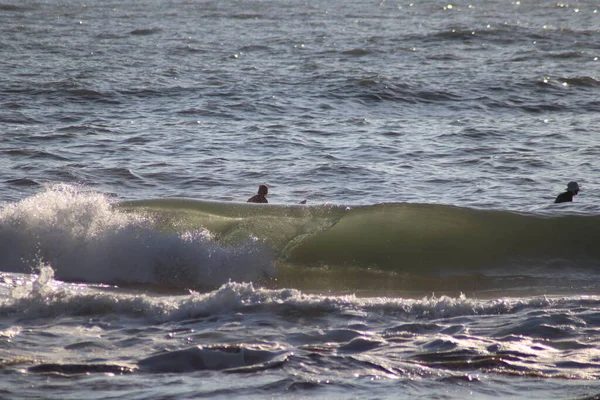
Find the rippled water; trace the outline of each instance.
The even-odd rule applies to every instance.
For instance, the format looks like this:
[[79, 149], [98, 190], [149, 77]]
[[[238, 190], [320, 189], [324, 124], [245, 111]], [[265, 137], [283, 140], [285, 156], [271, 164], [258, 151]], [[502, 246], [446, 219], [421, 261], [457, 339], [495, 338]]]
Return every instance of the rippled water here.
[[[0, 388], [0, 398], [99, 398], [292, 397], [349, 398], [593, 398], [599, 394], [599, 262], [595, 246], [600, 146], [596, 137], [600, 123], [600, 5], [594, 2], [508, 1], [439, 2], [289, 1], [26, 1], [0, 2], [0, 183], [0, 372], [6, 385]], [[150, 198], [184, 197], [209, 201], [154, 208], [152, 218], [143, 209]], [[270, 185], [269, 202], [283, 207], [240, 205], [263, 183]], [[571, 179], [583, 186], [573, 204], [551, 204]]]
[[46, 1], [2, 6], [1, 108], [4, 199], [15, 200], [47, 181], [80, 182], [127, 199], [172, 195], [244, 201], [262, 181], [270, 185], [272, 200], [283, 203], [305, 198], [315, 202], [371, 203], [385, 201], [436, 202], [487, 207], [525, 209], [550, 202], [570, 179], [585, 184], [580, 201], [595, 206], [598, 147], [595, 134], [599, 116], [598, 12], [595, 3], [566, 4], [495, 1], [475, 4], [326, 2], [193, 2], [140, 4], [125, 2], [94, 4]]

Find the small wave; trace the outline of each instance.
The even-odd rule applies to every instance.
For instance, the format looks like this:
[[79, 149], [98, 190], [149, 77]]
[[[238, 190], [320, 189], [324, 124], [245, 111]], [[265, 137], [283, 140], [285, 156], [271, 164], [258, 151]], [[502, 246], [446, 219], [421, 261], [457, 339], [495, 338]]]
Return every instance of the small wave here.
[[[596, 296], [509, 298], [482, 300], [460, 296], [425, 297], [420, 299], [409, 299], [394, 297], [360, 297], [353, 295], [324, 295], [310, 294], [294, 289], [268, 289], [256, 287], [251, 283], [227, 283], [215, 290], [205, 293], [192, 292], [184, 296], [156, 296], [126, 289], [100, 287], [96, 289], [94, 285], [67, 284], [53, 279], [53, 269], [43, 265], [38, 276], [7, 274], [3, 276], [2, 288], [8, 288], [8, 293], [0, 298], [0, 315], [39, 318], [52, 318], [58, 316], [95, 316], [111, 314], [135, 317], [159, 323], [208, 318], [212, 316], [246, 311], [291, 314], [310, 317], [318, 313], [344, 316], [348, 313], [372, 313], [406, 321], [406, 323], [388, 328], [382, 334], [387, 339], [418, 334], [458, 334], [465, 328], [460, 325], [438, 327], [432, 322], [442, 318], [447, 318], [488, 315], [510, 315], [518, 313], [537, 312], [544, 309], [579, 309], [583, 313], [600, 305], [600, 297]], [[365, 335], [358, 330], [337, 329], [324, 332], [315, 332], [309, 336], [305, 333], [292, 339], [303, 343], [348, 342]], [[497, 336], [528, 334], [537, 333], [533, 325], [542, 327], [549, 324], [534, 316], [530, 321], [496, 330]], [[579, 318], [594, 327], [598, 322], [598, 315], [590, 313]], [[560, 327], [567, 325], [553, 321], [553, 325]]]
[[380, 77], [368, 77], [347, 80], [343, 85], [330, 90], [331, 95], [337, 98], [350, 99], [357, 99], [364, 102], [381, 101], [389, 101], [413, 104], [427, 104], [440, 102], [457, 101], [461, 99], [459, 95], [451, 92], [433, 87], [429, 87], [419, 86], [401, 83]]
[[266, 346], [235, 345], [215, 345], [211, 346], [197, 346], [181, 350], [167, 352], [143, 359], [137, 362], [142, 372], [176, 373], [189, 372], [203, 370], [217, 370], [227, 372], [252, 372], [271, 368], [279, 366], [287, 360], [289, 353], [281, 350], [267, 348]]
[[103, 174], [109, 177], [111, 176], [115, 178], [127, 180], [135, 180], [144, 181], [144, 179], [129, 168], [105, 168], [100, 170]]
[[141, 29], [136, 29], [131, 31], [130, 33], [131, 35], [140, 36], [146, 36], [155, 34], [160, 32], [163, 30], [160, 28], [143, 28]]
[[0, 10], [5, 11], [23, 11], [28, 9], [25, 7], [9, 4], [0, 4]]
[[586, 87], [595, 88], [600, 87], [600, 80], [593, 77], [581, 76], [583, 77], [561, 78], [557, 80], [569, 86], [573, 86]]
[[87, 364], [71, 364], [49, 363], [42, 363], [28, 368], [27, 371], [32, 373], [62, 375], [64, 376], [79, 375], [87, 375], [92, 373], [111, 374], [115, 374], [120, 375], [129, 373], [133, 373], [135, 369], [131, 367], [109, 364], [99, 364], [95, 363]]
[[112, 93], [107, 93], [96, 90], [85, 88], [75, 88], [73, 89], [69, 89], [65, 91], [64, 95], [67, 99], [75, 101], [93, 101], [110, 104], [120, 104], [120, 101], [115, 98]]
[[586, 88], [595, 88], [600, 86], [600, 80], [592, 77], [583, 76], [581, 77], [566, 78], [562, 77], [554, 78], [547, 77], [536, 81], [536, 86], [541, 87], [548, 89], [555, 90], [564, 90], [566, 87], [570, 86]]
[[141, 145], [150, 143], [154, 142], [152, 138], [145, 135], [141, 134], [139, 135], [132, 136], [124, 140], [124, 143], [126, 143], [130, 145]]
[[33, 118], [22, 113], [18, 112], [14, 112], [9, 116], [0, 116], [0, 123], [9, 124], [36, 124], [41, 122]]
[[32, 179], [24, 178], [20, 178], [18, 179], [12, 179], [5, 182], [8, 183], [8, 184], [21, 187], [29, 187], [40, 186], [40, 183]]
[[175, 55], [180, 54], [204, 54], [209, 52], [205, 49], [194, 46], [190, 44], [188, 44], [184, 46], [179, 46], [174, 48], [170, 51]]
[[46, 159], [62, 161], [68, 161], [68, 158], [63, 157], [56, 154], [45, 151], [40, 150], [26, 149], [8, 149], [1, 152], [13, 156], [24, 157], [32, 159], [41, 159], [45, 160]]
[[74, 137], [74, 133], [84, 133], [88, 134], [101, 133], [107, 133], [112, 131], [107, 128], [99, 126], [83, 124], [84, 125], [70, 125], [62, 127], [57, 129], [58, 132], [65, 132], [65, 134], [59, 135], [54, 135], [50, 138], [69, 138]]
[[549, 57], [559, 59], [576, 59], [578, 58], [587, 59], [591, 58], [590, 55], [585, 53], [586, 52], [578, 51], [563, 51], [565, 52], [561, 52], [550, 54]]
[[228, 17], [234, 19], [247, 20], [255, 20], [264, 18], [263, 14], [246, 13], [243, 13], [239, 14], [233, 14]]
[[75, 102], [82, 101], [91, 101], [108, 104], [120, 104], [120, 100], [110, 91], [102, 91], [83, 86], [80, 82], [74, 79], [69, 79], [61, 81], [46, 81], [37, 86], [28, 86], [16, 89], [9, 90], [10, 93], [32, 96], [40, 96], [47, 97], [52, 101], [58, 101], [59, 98], [62, 103], [66, 100]]
[[341, 53], [345, 55], [356, 56], [366, 56], [372, 53], [372, 51], [367, 49], [359, 48], [355, 48], [357, 49], [346, 50]]
[[86, 375], [94, 373], [107, 374], [128, 374], [136, 372], [155, 373], [183, 373], [204, 370], [213, 370], [225, 372], [254, 372], [281, 366], [291, 354], [281, 350], [268, 348], [267, 346], [235, 345], [213, 345], [211, 346], [197, 346], [185, 349], [166, 352], [145, 358], [139, 361], [136, 366], [130, 366], [110, 364], [88, 363], [69, 364], [65, 363], [43, 363], [32, 366], [27, 369], [30, 373], [61, 375], [65, 376], [78, 375]]
[[238, 52], [270, 52], [274, 50], [270, 47], [265, 45], [248, 45], [241, 47]]
[[151, 98], [174, 97], [179, 96], [186, 95], [192, 92], [197, 92], [198, 89], [194, 87], [188, 87], [175, 86], [171, 87], [164, 87], [157, 89], [141, 88], [130, 88], [119, 90], [118, 94], [126, 96], [131, 96], [145, 99], [146, 98]]

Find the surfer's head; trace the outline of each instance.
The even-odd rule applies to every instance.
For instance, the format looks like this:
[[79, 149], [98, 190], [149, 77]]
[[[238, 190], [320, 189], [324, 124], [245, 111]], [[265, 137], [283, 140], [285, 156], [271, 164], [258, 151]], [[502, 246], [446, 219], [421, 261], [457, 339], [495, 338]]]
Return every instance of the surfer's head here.
[[267, 195], [268, 193], [268, 187], [265, 185], [259, 185], [258, 194], [261, 195]]
[[576, 195], [579, 191], [580, 190], [579, 186], [577, 182], [572, 181], [568, 183], [567, 187], [567, 191], [571, 192]]

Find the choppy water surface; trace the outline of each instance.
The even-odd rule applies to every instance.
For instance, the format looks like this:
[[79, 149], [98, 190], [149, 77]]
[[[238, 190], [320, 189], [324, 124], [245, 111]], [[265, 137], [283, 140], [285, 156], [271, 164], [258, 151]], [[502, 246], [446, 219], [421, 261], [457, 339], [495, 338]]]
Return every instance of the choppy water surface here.
[[[594, 2], [480, 1], [472, 2], [254, 1], [104, 2], [8, 1], [0, 3], [0, 375], [0, 397], [13, 398], [306, 398], [594, 398], [600, 394], [600, 292], [598, 240], [598, 127], [600, 123], [600, 5]], [[584, 188], [571, 204], [551, 204], [572, 179]], [[244, 203], [262, 182], [270, 186], [269, 206]]]
[[518, 209], [548, 203], [569, 180], [579, 180], [588, 190], [580, 197], [583, 203], [595, 205], [598, 147], [595, 137], [598, 115], [598, 6], [592, 2], [569, 4], [500, 1], [466, 4], [375, 2], [270, 2], [89, 3], [45, 1], [2, 6], [2, 137], [4, 198], [16, 200], [46, 181], [81, 182], [128, 199], [173, 195], [243, 201], [260, 181], [271, 185], [272, 201], [287, 202], [307, 197], [316, 202], [370, 203], [384, 201], [434, 202]]

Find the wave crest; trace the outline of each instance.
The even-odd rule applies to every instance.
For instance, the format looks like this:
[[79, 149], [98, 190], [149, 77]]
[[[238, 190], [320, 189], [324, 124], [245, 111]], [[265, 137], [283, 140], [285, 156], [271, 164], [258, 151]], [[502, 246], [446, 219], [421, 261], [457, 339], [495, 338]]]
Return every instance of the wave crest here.
[[272, 275], [271, 253], [253, 237], [248, 237], [234, 245], [222, 245], [215, 242], [210, 232], [203, 228], [175, 231], [157, 231], [155, 221], [143, 213], [125, 213], [113, 207], [108, 198], [100, 194], [83, 192], [71, 186], [57, 185], [37, 195], [6, 206], [0, 212], [0, 267], [2, 271], [25, 273], [31, 272], [41, 263], [51, 265], [58, 279], [70, 281], [99, 282], [113, 284], [131, 283], [138, 284], [154, 284], [177, 288], [216, 287], [230, 280], [253, 281]]

